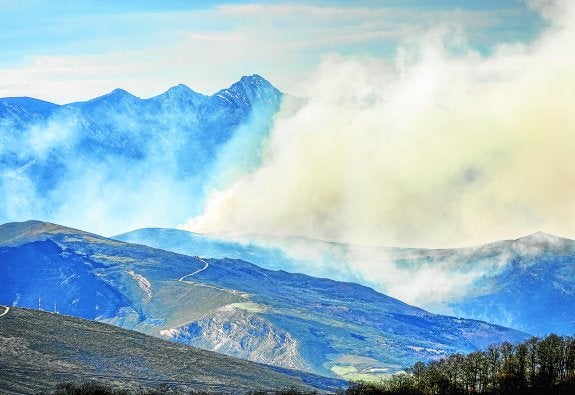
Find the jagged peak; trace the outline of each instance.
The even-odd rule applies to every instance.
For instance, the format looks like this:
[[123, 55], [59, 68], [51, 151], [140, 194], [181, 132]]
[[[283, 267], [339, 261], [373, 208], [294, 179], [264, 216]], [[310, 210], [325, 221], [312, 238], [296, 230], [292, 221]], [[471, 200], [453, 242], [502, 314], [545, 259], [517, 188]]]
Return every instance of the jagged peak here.
[[175, 92], [186, 93], [191, 92], [195, 93], [191, 88], [186, 85], [182, 83], [179, 84], [168, 89], [166, 92]]
[[262, 83], [271, 85], [272, 84], [260, 75], [258, 74], [253, 74], [250, 76], [242, 76], [239, 81], [239, 82], [255, 84], [260, 84]]
[[140, 98], [121, 88], [117, 88], [112, 91], [108, 93], [103, 95], [87, 101], [82, 103], [92, 103], [96, 101], [109, 100], [119, 100], [123, 99], [136, 100], [140, 100]]
[[170, 88], [165, 92], [159, 95], [154, 97], [155, 98], [167, 97], [174, 98], [183, 98], [198, 97], [202, 98], [206, 96], [197, 92], [196, 92], [185, 84], [181, 83], [177, 85]]
[[[264, 103], [273, 103], [277, 104], [283, 94], [268, 81], [256, 73], [254, 75], [241, 77], [240, 80], [233, 84], [228, 88], [220, 90], [211, 97], [214, 98], [243, 107], [248, 107], [255, 103], [263, 104]], [[261, 94], [265, 91], [265, 95]]]
[[256, 87], [271, 88], [277, 90], [271, 83], [264, 78], [257, 74], [254, 74], [249, 76], [242, 76], [239, 81], [233, 83], [230, 87], [220, 90], [216, 95], [219, 93], [232, 90], [243, 90], [249, 87]]
[[264, 78], [257, 74], [254, 74], [250, 76], [242, 76], [239, 81], [231, 85], [229, 89], [239, 89], [237, 88], [244, 89], [248, 87], [272, 89], [277, 90], [271, 83]]
[[117, 88], [108, 94], [103, 96], [109, 96], [128, 97], [137, 98], [136, 96], [125, 90], [120, 88]]

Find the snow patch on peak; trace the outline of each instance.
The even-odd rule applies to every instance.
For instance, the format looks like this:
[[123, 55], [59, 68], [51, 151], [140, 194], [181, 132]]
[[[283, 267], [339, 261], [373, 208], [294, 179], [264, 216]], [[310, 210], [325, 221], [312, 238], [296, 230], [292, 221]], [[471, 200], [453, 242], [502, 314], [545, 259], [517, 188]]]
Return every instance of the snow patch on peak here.
[[267, 80], [258, 74], [254, 74], [250, 76], [243, 76], [241, 77], [239, 82], [242, 83], [246, 83], [258, 85], [262, 84], [271, 85]]
[[250, 76], [244, 76], [237, 82], [231, 85], [229, 88], [218, 91], [212, 97], [220, 100], [224, 100], [227, 104], [231, 104], [243, 108], [248, 108], [254, 105], [259, 105], [277, 107], [283, 94], [270, 83], [258, 74], [254, 74]]

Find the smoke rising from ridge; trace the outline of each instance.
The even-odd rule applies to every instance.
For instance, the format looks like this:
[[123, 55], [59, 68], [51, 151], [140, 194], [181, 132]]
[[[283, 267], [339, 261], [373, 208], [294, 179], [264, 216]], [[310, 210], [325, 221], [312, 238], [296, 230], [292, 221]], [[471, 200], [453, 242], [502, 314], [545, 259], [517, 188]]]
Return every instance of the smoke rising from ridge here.
[[296, 234], [331, 240], [382, 245], [448, 247], [475, 244], [522, 235], [539, 230], [575, 238], [572, 225], [575, 221], [575, 114], [572, 110], [575, 94], [575, 54], [568, 50], [575, 39], [575, 7], [568, 2], [531, 2], [549, 21], [550, 27], [531, 44], [501, 44], [489, 55], [483, 56], [465, 47], [464, 39], [448, 30], [438, 28], [400, 48], [392, 61], [327, 56], [307, 83], [309, 99], [299, 109], [286, 109], [276, 122], [259, 169], [239, 178], [231, 187], [212, 193], [203, 214], [190, 220], [184, 227], [197, 232], [222, 233]]

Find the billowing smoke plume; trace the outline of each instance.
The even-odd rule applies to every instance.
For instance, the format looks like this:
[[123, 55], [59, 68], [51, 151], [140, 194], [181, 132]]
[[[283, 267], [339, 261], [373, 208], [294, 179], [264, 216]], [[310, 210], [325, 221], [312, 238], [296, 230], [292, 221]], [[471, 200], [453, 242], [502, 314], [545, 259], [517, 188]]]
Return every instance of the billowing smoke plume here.
[[392, 61], [327, 56], [307, 84], [309, 99], [299, 108], [284, 108], [284, 115], [277, 120], [259, 169], [241, 177], [230, 187], [212, 194], [203, 213], [188, 222], [185, 227], [198, 232], [221, 233], [295, 234], [356, 243], [413, 246], [452, 246], [472, 244], [522, 235], [539, 230], [574, 237], [575, 209], [575, 53], [569, 49], [575, 40], [575, 7], [567, 2], [532, 2], [549, 22], [549, 28], [531, 44], [501, 44], [488, 55], [482, 55], [464, 46], [464, 39], [440, 28], [401, 47]]

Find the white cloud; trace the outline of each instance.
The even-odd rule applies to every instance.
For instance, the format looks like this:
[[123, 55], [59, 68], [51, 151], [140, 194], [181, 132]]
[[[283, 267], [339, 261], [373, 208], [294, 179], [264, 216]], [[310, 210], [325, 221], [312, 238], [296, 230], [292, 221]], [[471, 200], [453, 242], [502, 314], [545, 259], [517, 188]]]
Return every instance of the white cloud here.
[[227, 5], [218, 7], [219, 10], [225, 14], [237, 16], [261, 17], [262, 15], [269, 16], [282, 17], [290, 16], [300, 18], [303, 16], [309, 16], [327, 18], [341, 17], [346, 19], [361, 17], [377, 18], [388, 15], [391, 9], [385, 8], [338, 7], [320, 6], [313, 6], [297, 4], [275, 4], [271, 5], [255, 4]]
[[[327, 7], [287, 4], [274, 5], [256, 4], [232, 5], [206, 9], [152, 13], [141, 12], [86, 15], [78, 14], [66, 21], [68, 29], [62, 30], [60, 20], [54, 15], [42, 22], [40, 29], [17, 46], [13, 46], [3, 59], [24, 55], [0, 66], [0, 96], [32, 96], [61, 103], [91, 98], [121, 87], [141, 97], [151, 96], [182, 82], [200, 92], [211, 93], [236, 81], [241, 75], [257, 73], [263, 75], [284, 91], [289, 91], [311, 73], [325, 53], [335, 53], [378, 56], [391, 54], [397, 43], [438, 23], [463, 26], [474, 32], [479, 44], [490, 46], [495, 38], [485, 39], [491, 29], [507, 25], [511, 21], [522, 22], [522, 10], [503, 10], [485, 11], [414, 9], [408, 10], [400, 8], [332, 6]], [[497, 39], [503, 39], [506, 32], [498, 30]], [[48, 37], [45, 47], [41, 45], [44, 36]]]

